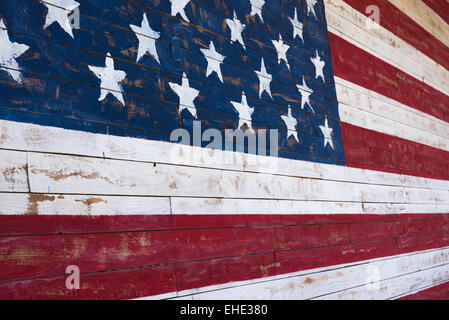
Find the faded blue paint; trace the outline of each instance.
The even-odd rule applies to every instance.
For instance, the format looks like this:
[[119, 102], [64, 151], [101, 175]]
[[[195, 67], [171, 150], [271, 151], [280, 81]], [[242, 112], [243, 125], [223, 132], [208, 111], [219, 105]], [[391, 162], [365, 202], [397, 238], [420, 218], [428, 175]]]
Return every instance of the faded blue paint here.
[[[17, 60], [25, 72], [23, 84], [17, 84], [5, 71], [0, 71], [0, 118], [79, 130], [167, 141], [172, 130], [182, 127], [191, 130], [194, 119], [186, 109], [178, 116], [178, 97], [169, 87], [168, 82], [181, 83], [181, 75], [185, 71], [192, 87], [201, 91], [195, 102], [203, 128], [236, 129], [238, 125], [238, 115], [230, 101], [241, 101], [242, 90], [248, 95], [248, 104], [255, 109], [252, 119], [255, 129], [278, 129], [280, 133], [279, 154], [284, 157], [345, 165], [328, 36], [322, 0], [318, 1], [316, 8], [318, 19], [306, 14], [305, 0], [267, 0], [263, 9], [264, 23], [257, 17], [250, 16], [250, 3], [246, 0], [192, 0], [186, 7], [186, 13], [194, 27], [170, 16], [170, 2], [166, 0], [79, 0], [81, 14], [81, 29], [73, 30], [74, 40], [55, 23], [43, 30], [47, 8], [37, 0], [3, 0], [0, 9], [0, 16], [5, 22], [11, 41], [27, 44], [31, 48]], [[126, 71], [127, 77], [123, 84], [126, 106], [121, 105], [111, 94], [103, 102], [98, 102], [100, 82], [87, 66], [104, 66], [107, 51], [115, 58], [115, 69]], [[129, 25], [141, 25], [143, 13], [147, 15], [151, 28], [162, 33], [156, 44], [161, 65], [147, 53], [136, 65], [138, 39], [130, 30]], [[223, 84], [214, 73], [206, 78], [207, 62], [199, 49], [208, 48], [212, 39], [218, 52], [227, 57], [221, 67], [224, 79]], [[246, 50], [239, 44], [229, 42], [230, 31], [224, 22], [226, 18], [232, 18], [233, 10], [246, 26], [243, 34]], [[259, 100], [258, 78], [256, 72], [263, 56], [268, 73], [272, 74], [271, 90], [274, 102], [265, 91]], [[301, 96], [296, 87], [304, 77], [314, 92], [310, 99], [316, 114], [301, 110]], [[288, 142], [286, 126], [279, 116], [286, 115], [288, 104], [292, 107], [293, 116], [298, 119], [299, 144], [292, 137]], [[287, 54], [291, 71], [283, 63], [278, 64], [276, 51], [270, 40], [278, 40], [279, 33], [291, 47]], [[326, 83], [314, 78], [314, 68], [310, 60], [317, 49], [326, 64], [325, 72]], [[319, 126], [324, 124], [324, 116], [329, 117], [329, 125], [334, 129], [333, 138], [335, 149], [323, 148], [323, 137]], [[298, 38], [292, 39], [293, 31], [288, 17], [293, 17], [294, 7], [298, 7], [298, 20], [304, 23], [304, 43]], [[93, 17], [109, 24], [91, 19], [85, 16]]]

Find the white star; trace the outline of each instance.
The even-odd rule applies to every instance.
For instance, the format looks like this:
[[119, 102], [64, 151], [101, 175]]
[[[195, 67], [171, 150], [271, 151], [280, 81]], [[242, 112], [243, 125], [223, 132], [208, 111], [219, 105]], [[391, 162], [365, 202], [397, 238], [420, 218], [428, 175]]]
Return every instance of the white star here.
[[278, 63], [280, 64], [282, 59], [284, 61], [288, 69], [290, 70], [290, 66], [289, 66], [286, 54], [290, 47], [283, 42], [282, 37], [283, 36], [279, 35], [279, 39], [278, 41], [272, 40], [272, 42], [276, 49], [278, 56]]
[[307, 8], [308, 14], [313, 13], [313, 14], [316, 18], [316, 13], [314, 8], [317, 3], [317, 0], [306, 0], [307, 6]]
[[190, 22], [185, 12], [185, 6], [191, 1], [189, 0], [170, 0], [171, 4], [171, 14], [172, 16], [176, 16], [179, 13], [183, 19], [189, 22]]
[[188, 78], [184, 72], [183, 74], [182, 85], [175, 83], [169, 83], [171, 88], [179, 97], [179, 115], [185, 108], [189, 111], [193, 117], [197, 118], [197, 114], [195, 105], [194, 101], [199, 94], [199, 90], [190, 87]]
[[231, 31], [231, 40], [237, 42], [239, 42], [243, 47], [245, 50], [245, 45], [242, 37], [242, 33], [246, 26], [240, 22], [237, 18], [236, 12], [234, 10], [234, 16], [233, 20], [229, 19], [226, 19], [226, 23], [229, 28]]
[[215, 47], [213, 42], [211, 40], [210, 44], [209, 49], [200, 49], [200, 50], [204, 55], [206, 59], [208, 64], [207, 68], [206, 77], [207, 77], [214, 72], [216, 72], [219, 79], [223, 82], [222, 74], [220, 65], [222, 64], [225, 57], [216, 51]]
[[[29, 49], [29, 46], [10, 41], [6, 27], [3, 21], [4, 20], [0, 20], [0, 65], [10, 68], [16, 69], [20, 69], [16, 58], [20, 57], [23, 53]], [[5, 71], [16, 81], [20, 83], [22, 82], [22, 76], [21, 72], [17, 70], [7, 69], [2, 69]]]
[[328, 143], [330, 145], [333, 150], [334, 148], [334, 147], [331, 135], [332, 135], [333, 129], [328, 126], [328, 119], [326, 118], [324, 126], [319, 126], [323, 134], [324, 138], [324, 146], [325, 148]]
[[261, 69], [260, 71], [256, 71], [256, 73], [259, 79], [259, 95], [261, 99], [262, 95], [262, 94], [265, 90], [271, 98], [272, 100], [273, 98], [271, 93], [270, 84], [272, 80], [272, 75], [268, 74], [264, 63], [264, 59], [262, 57], [261, 64]]
[[301, 108], [304, 109], [306, 103], [312, 111], [314, 114], [315, 112], [311, 105], [310, 100], [310, 96], [313, 92], [311, 88], [308, 87], [305, 81], [304, 76], [302, 85], [297, 85], [297, 87], [301, 94]]
[[315, 67], [315, 72], [317, 80], [320, 76], [322, 78], [325, 83], [325, 77], [323, 72], [324, 66], [325, 68], [325, 63], [321, 58], [318, 53], [318, 51], [316, 51], [316, 55], [313, 59], [312, 57], [311, 60]]
[[158, 54], [156, 48], [156, 41], [160, 36], [160, 32], [153, 31], [150, 26], [146, 15], [144, 12], [141, 27], [133, 25], [130, 25], [130, 28], [133, 30], [137, 37], [139, 42], [138, 53], [136, 62], [138, 62], [147, 52], [160, 64]]
[[69, 16], [74, 9], [78, 8], [80, 4], [78, 2], [71, 0], [52, 0], [53, 5], [43, 3], [48, 9], [45, 24], [43, 28], [45, 29], [53, 23], [56, 22], [61, 26], [63, 30], [69, 34], [73, 39], [74, 37], [72, 30], [72, 25]]
[[293, 117], [291, 112], [291, 108], [289, 105], [288, 110], [288, 116], [282, 115], [284, 116], [281, 116], [282, 119], [285, 123], [287, 127], [287, 139], [289, 139], [291, 135], [292, 136], [296, 139], [297, 142], [299, 142], [298, 135], [297, 130], [296, 132], [297, 119]]
[[295, 8], [294, 18], [289, 18], [290, 21], [293, 27], [293, 38], [296, 38], [294, 37], [299, 36], [303, 41], [303, 23], [299, 22], [297, 14], [297, 9]]
[[101, 80], [101, 85], [100, 83], [101, 90], [101, 94], [98, 101], [103, 101], [110, 92], [119, 101], [124, 105], [125, 104], [122, 92], [123, 91], [119, 82], [125, 79], [126, 75], [124, 71], [114, 69], [114, 59], [110, 58], [110, 54], [108, 51], [105, 63], [106, 67], [102, 67], [88, 66], [91, 71], [95, 74], [95, 76]]
[[244, 92], [242, 92], [242, 96], [241, 103], [231, 101], [232, 104], [239, 114], [239, 123], [238, 128], [240, 129], [245, 123], [251, 132], [253, 132], [252, 125], [252, 121], [251, 116], [254, 111], [254, 108], [249, 107], [246, 96]]
[[265, 4], [265, 0], [250, 0], [251, 6], [251, 16], [253, 16], [258, 15], [263, 23], [262, 8]]

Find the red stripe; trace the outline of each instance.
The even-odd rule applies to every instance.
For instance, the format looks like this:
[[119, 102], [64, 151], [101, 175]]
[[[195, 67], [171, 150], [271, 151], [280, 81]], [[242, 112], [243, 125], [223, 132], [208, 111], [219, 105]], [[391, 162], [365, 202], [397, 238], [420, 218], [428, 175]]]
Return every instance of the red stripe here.
[[403, 297], [397, 300], [449, 300], [449, 282], [445, 282], [445, 283], [435, 286], [425, 290], [420, 291], [414, 294]]
[[449, 24], [449, 2], [442, 0], [421, 0], [427, 5], [444, 20]]
[[344, 143], [344, 149], [347, 165], [353, 167], [425, 177], [429, 178], [449, 180], [449, 152], [407, 140], [352, 125], [345, 123], [341, 123], [342, 136]]
[[441, 41], [423, 28], [412, 19], [392, 4], [387, 0], [343, 0], [349, 5], [366, 16], [370, 16], [371, 13], [366, 13], [366, 8], [371, 5], [375, 5], [379, 7], [380, 11], [380, 25], [391, 32], [435, 61], [447, 69], [449, 69], [449, 51], [447, 46]]
[[335, 75], [365, 88], [371, 90], [440, 119], [449, 122], [449, 96], [416, 79], [399, 69], [394, 67], [334, 34], [329, 33], [331, 44], [333, 67]]
[[[2, 236], [0, 242], [0, 298], [83, 298], [87, 299], [132, 298], [181, 290], [235, 281], [245, 280], [309, 269], [441, 247], [449, 245], [449, 215], [445, 214], [417, 215], [346, 215], [324, 216], [320, 215], [280, 216], [174, 216], [168, 225], [165, 217], [155, 216], [139, 229], [152, 231], [137, 231], [133, 229], [142, 221], [142, 216], [124, 216], [110, 217], [117, 221], [110, 225], [108, 219], [89, 217], [66, 217], [0, 216], [1, 225], [16, 226], [11, 229], [23, 236]], [[65, 290], [65, 267], [72, 264], [80, 267], [82, 289], [74, 291]], [[57, 219], [57, 228], [47, 227], [48, 235], [34, 235], [39, 217], [45, 223], [51, 218]], [[90, 219], [97, 227], [86, 229], [91, 232], [96, 228], [96, 233], [66, 233], [77, 231], [82, 226], [87, 226]], [[117, 226], [133, 226], [127, 231], [117, 231]], [[187, 228], [194, 220], [201, 228]], [[154, 230], [160, 225], [162, 230]]]

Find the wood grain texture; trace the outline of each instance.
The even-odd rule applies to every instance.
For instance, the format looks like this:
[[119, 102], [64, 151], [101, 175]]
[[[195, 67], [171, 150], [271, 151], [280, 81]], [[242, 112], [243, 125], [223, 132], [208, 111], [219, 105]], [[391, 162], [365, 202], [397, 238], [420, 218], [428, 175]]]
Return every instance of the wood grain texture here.
[[449, 126], [443, 121], [390, 99], [375, 92], [354, 84], [343, 79], [336, 77], [336, 86], [339, 105], [340, 118], [343, 122], [368, 129], [380, 132], [393, 136], [448, 151]]
[[[209, 150], [177, 144], [148, 140], [87, 133], [81, 133], [77, 131], [1, 120], [2, 136], [2, 146], [7, 149], [27, 150], [46, 153], [48, 149], [52, 153], [82, 156], [101, 156], [103, 152], [113, 159], [135, 161], [153, 164], [168, 164], [237, 171], [270, 173], [285, 176], [312, 178], [337, 181], [355, 182], [397, 186], [421, 187], [435, 189], [447, 189], [449, 185], [448, 181], [422, 178], [410, 175], [391, 174], [372, 170], [349, 168], [333, 165], [312, 163], [305, 161], [295, 161], [287, 159], [268, 158], [249, 154], [235, 153], [218, 150]], [[368, 146], [374, 146], [379, 149], [401, 153], [401, 149], [397, 142], [381, 144], [382, 139], [375, 139]], [[357, 134], [351, 136], [350, 144], [366, 146], [368, 141], [365, 134], [360, 128]], [[58, 142], [58, 136], [72, 136], [70, 148]], [[88, 150], [95, 150], [98, 141], [108, 141], [104, 147], [100, 147], [99, 152], [88, 152]], [[429, 161], [435, 154], [429, 151], [426, 156]]]
[[435, 286], [431, 286], [427, 288], [423, 288], [422, 290], [416, 290], [418, 291], [401, 297], [397, 299], [400, 300], [449, 300], [449, 282], [444, 282]]
[[[21, 58], [25, 80], [19, 85], [0, 72], [0, 168], [0, 299], [126, 299], [142, 297], [196, 299], [257, 298], [280, 299], [384, 299], [399, 298], [447, 281], [449, 230], [449, 176], [448, 77], [446, 51], [440, 58], [427, 54], [442, 32], [419, 24], [435, 37], [417, 45], [386, 25], [376, 31], [365, 29], [365, 15], [341, 0], [330, 0], [316, 4], [316, 17], [308, 16], [305, 1], [292, 0], [265, 1], [262, 26], [257, 16], [238, 14], [238, 19], [247, 25], [244, 35], [245, 49], [231, 39], [226, 23], [215, 23], [233, 17], [233, 11], [250, 12], [248, 0], [191, 0], [185, 9], [192, 22], [171, 15], [170, 1], [146, 0], [80, 0], [83, 23], [72, 38], [56, 24], [42, 30], [47, 9], [37, 0], [26, 10], [15, 11], [12, 5], [0, 11], [12, 39], [35, 47]], [[252, 123], [258, 128], [281, 129], [280, 158], [268, 157], [166, 143], [170, 131], [181, 126], [191, 131], [193, 117], [178, 114], [178, 99], [167, 83], [180, 83], [185, 71], [192, 86], [201, 91], [197, 107], [204, 128], [236, 128], [238, 119], [228, 100], [240, 101], [244, 90], [250, 105], [259, 110]], [[118, 70], [126, 70], [129, 78], [123, 83], [126, 105], [122, 105], [111, 96], [98, 104], [100, 85], [87, 66], [104, 66], [107, 47]], [[138, 41], [129, 24], [140, 25], [144, 12], [149, 18], [151, 26], [162, 33], [156, 42], [161, 63], [148, 55], [136, 63]], [[222, 81], [214, 75], [205, 78], [207, 60], [199, 51], [208, 47], [213, 40], [226, 57]], [[281, 117], [290, 105], [299, 123], [298, 131], [305, 144], [295, 147], [287, 138]], [[315, 54], [304, 45], [311, 42], [328, 63], [325, 69], [326, 83], [318, 85], [312, 65], [304, 62]], [[273, 99], [265, 93], [260, 97], [256, 74], [262, 57], [272, 77]], [[324, 142], [318, 127], [328, 117], [340, 153], [317, 150]], [[294, 72], [287, 72], [270, 42], [281, 34], [291, 47], [287, 54]], [[65, 267], [73, 263], [81, 268], [81, 290], [70, 291], [65, 288]], [[304, 77], [315, 93], [310, 97], [317, 114], [301, 109], [301, 92], [295, 87]], [[289, 20], [296, 6], [303, 25], [304, 41], [293, 37]], [[378, 289], [366, 288], [368, 266], [379, 266]], [[17, 6], [27, 7], [28, 1], [18, 0]], [[329, 45], [333, 49], [334, 70]], [[327, 33], [326, 16], [331, 34]]]
[[436, 13], [444, 20], [449, 24], [449, 6], [447, 2], [435, 0], [423, 0], [424, 3], [429, 7]]
[[[367, 17], [363, 14], [353, 8], [342, 0], [326, 0], [326, 11], [329, 31], [334, 35], [338, 36], [358, 46], [370, 54], [401, 70], [418, 81], [423, 82], [435, 89], [447, 95], [449, 94], [448, 87], [449, 75], [448, 70], [388, 30], [381, 26], [377, 29], [372, 28], [368, 30], [366, 22]], [[334, 41], [331, 36], [331, 43]], [[444, 41], [440, 37], [439, 40]], [[419, 0], [417, 2], [423, 3]]]
[[[35, 284], [61, 279], [68, 264], [77, 264], [83, 273], [81, 279], [86, 274], [94, 279], [109, 275], [113, 276], [115, 271], [150, 270], [155, 266], [164, 265], [165, 270], [175, 270], [178, 290], [188, 290], [200, 287], [219, 284], [233, 286], [230, 281], [254, 280], [271, 276], [286, 277], [288, 273], [317, 268], [331, 267], [334, 271], [340, 269], [336, 265], [367, 260], [382, 257], [392, 256], [445, 247], [449, 242], [447, 217], [442, 220], [429, 215], [410, 219], [393, 216], [385, 218], [397, 220], [380, 222], [384, 227], [373, 227], [373, 217], [364, 216], [358, 225], [353, 223], [357, 218], [348, 219], [346, 224], [313, 223], [319, 216], [312, 217], [302, 216], [303, 221], [314, 224], [279, 227], [267, 226], [255, 228], [251, 227], [180, 229], [106, 233], [38, 235], [25, 237], [15, 236], [1, 237], [1, 279], [12, 281], [2, 284], [11, 298], [13, 293], [21, 288], [21, 294], [36, 294]], [[102, 292], [97, 289], [86, 287], [85, 296], [102, 298]], [[167, 293], [163, 287], [152, 291], [154, 295]], [[58, 297], [69, 298], [66, 291], [59, 289]], [[428, 258], [429, 263], [440, 263], [444, 260]], [[135, 297], [132, 291], [124, 291], [130, 298]], [[106, 287], [116, 283], [110, 279]], [[414, 264], [409, 265], [410, 271], [415, 268]], [[379, 233], [379, 229], [391, 231]], [[132, 221], [133, 217], [128, 215], [128, 220]], [[241, 270], [237, 275], [233, 270]]]
[[302, 200], [336, 201], [351, 202], [412, 203], [421, 204], [429, 203], [438, 204], [449, 204], [449, 190], [428, 190], [421, 188], [363, 184], [275, 175], [228, 171], [200, 168], [145, 163], [56, 155], [29, 153], [29, 162], [30, 186], [31, 192], [40, 193], [53, 193], [62, 194], [67, 193], [115, 195], [168, 196], [257, 199]]
[[[323, 269], [314, 269], [306, 273], [294, 273], [285, 278], [271, 277], [259, 283], [243, 282], [233, 284], [230, 288], [217, 286], [206, 288], [199, 292], [181, 292], [178, 299], [187, 300], [193, 300], [216, 299], [220, 300], [237, 299], [248, 300], [258, 297], [269, 300], [291, 300], [345, 298], [342, 288], [353, 287], [351, 293], [356, 295], [363, 290], [365, 299], [377, 299], [380, 290], [385, 299], [393, 298], [400, 292], [408, 292], [408, 284], [417, 288], [425, 287], [426, 283], [422, 279], [428, 274], [420, 270], [431, 269], [435, 272], [443, 271], [447, 264], [447, 249], [423, 252], [412, 255], [402, 255], [382, 260], [373, 260], [357, 265], [341, 265], [337, 268], [329, 270]], [[368, 278], [374, 268], [379, 275], [377, 279]], [[331, 296], [325, 294], [330, 291], [338, 293]], [[403, 276], [404, 272], [409, 275]]]
[[[380, 14], [379, 24], [389, 31], [439, 64], [446, 69], [449, 69], [449, 54], [447, 51], [447, 45], [441, 40], [420, 25], [403, 11], [398, 8], [392, 3], [387, 0], [377, 0], [371, 1], [363, 0], [359, 1], [351, 0], [344, 1], [363, 15], [369, 16], [371, 12], [367, 12], [367, 8], [371, 5], [375, 5], [379, 8]], [[370, 30], [378, 35], [378, 31]], [[440, 1], [442, 4], [444, 1]]]
[[408, 2], [403, 0], [387, 0], [406, 14], [429, 32], [442, 41], [449, 47], [449, 24], [445, 21], [422, 1], [412, 0]]

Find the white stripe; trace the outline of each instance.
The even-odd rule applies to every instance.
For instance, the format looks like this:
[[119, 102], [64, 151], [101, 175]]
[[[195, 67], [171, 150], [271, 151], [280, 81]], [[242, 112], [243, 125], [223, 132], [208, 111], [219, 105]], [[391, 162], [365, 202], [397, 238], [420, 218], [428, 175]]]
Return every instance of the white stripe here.
[[405, 294], [403, 294], [394, 298], [395, 299], [399, 299], [408, 296], [413, 295], [420, 292], [425, 291], [427, 290], [443, 284], [448, 283], [448, 281], [438, 281], [432, 284], [427, 287], [419, 288], [421, 289], [414, 290]]
[[[280, 158], [264, 157], [247, 154], [205, 149], [158, 141], [125, 137], [112, 136], [11, 121], [5, 120], [0, 120], [0, 148], [11, 150], [25, 150], [29, 152], [60, 154], [142, 162], [147, 163], [167, 164], [227, 170], [231, 171], [273, 174], [284, 176], [383, 185], [449, 190], [449, 181], [422, 178], [408, 175], [393, 174], [371, 170], [361, 169]], [[27, 154], [23, 152], [12, 153], [8, 152], [0, 158], [3, 167], [9, 167], [14, 179], [3, 180], [0, 174], [0, 191], [28, 191]], [[209, 157], [221, 159], [233, 159], [233, 162], [215, 162], [209, 161]]]
[[449, 151], [449, 124], [437, 118], [436, 118], [381, 95], [373, 91], [369, 90], [338, 77], [335, 77], [337, 95], [339, 103], [339, 110], [340, 120], [350, 124], [401, 138], [440, 149]]
[[[199, 160], [195, 162], [188, 154], [210, 154], [210, 150], [156, 141], [109, 136], [106, 154], [127, 160], [120, 160], [36, 152], [1, 151], [1, 172], [9, 173], [0, 178], [0, 192], [30, 192], [52, 197], [53, 201], [23, 195], [3, 196], [5, 206], [1, 213], [26, 212], [24, 208], [32, 208], [35, 213], [49, 214], [57, 212], [103, 213], [110, 209], [112, 214], [125, 214], [126, 203], [136, 205], [134, 213], [145, 213], [144, 207], [155, 196], [164, 198], [154, 204], [155, 211], [149, 210], [147, 214], [164, 214], [168, 211], [179, 214], [248, 214], [255, 213], [268, 214], [282, 211], [292, 214], [324, 213], [436, 213], [447, 212], [449, 205], [449, 181], [438, 180], [294, 160], [265, 157], [215, 150], [212, 154], [223, 158], [230, 155], [241, 157], [241, 163], [224, 164], [212, 164]], [[52, 146], [53, 150], [67, 151], [66, 144], [57, 144], [47, 139], [40, 139], [40, 135], [57, 138], [73, 135], [72, 150], [81, 153], [85, 150], [95, 150], [88, 144], [106, 140], [101, 135], [41, 126], [3, 121], [1, 126], [9, 129], [2, 132], [2, 147], [23, 147], [38, 150]], [[111, 203], [123, 203], [111, 210]], [[170, 210], [166, 205], [170, 197]]]
[[328, 30], [378, 58], [405, 72], [419, 80], [448, 95], [449, 95], [449, 71], [430, 58], [389, 31], [381, 26], [377, 29], [368, 30], [366, 25], [367, 17], [356, 10], [347, 4], [342, 0], [326, 0], [326, 17], [328, 24]]
[[353, 214], [430, 214], [449, 213], [449, 205], [425, 204], [404, 204], [356, 202], [312, 201], [288, 200], [242, 199], [169, 197], [133, 196], [76, 195], [63, 194], [0, 193], [0, 215], [21, 215], [25, 214], [42, 215], [83, 215], [96, 216], [105, 215], [109, 216], [130, 215], [208, 215], [212, 214], [221, 215], [294, 215], [321, 214], [325, 215], [338, 214], [348, 215]]
[[[426, 30], [449, 47], [449, 24], [436, 13], [421, 0], [387, 0], [408, 16]], [[439, 0], [444, 1], [446, 0]]]
[[389, 299], [408, 294], [413, 290], [429, 287], [436, 281], [449, 280], [449, 247], [439, 249], [435, 249], [351, 263], [308, 270], [276, 276], [210, 286], [171, 293], [174, 298], [186, 300], [274, 300], [297, 300], [322, 298], [327, 299], [333, 298], [342, 299]]

